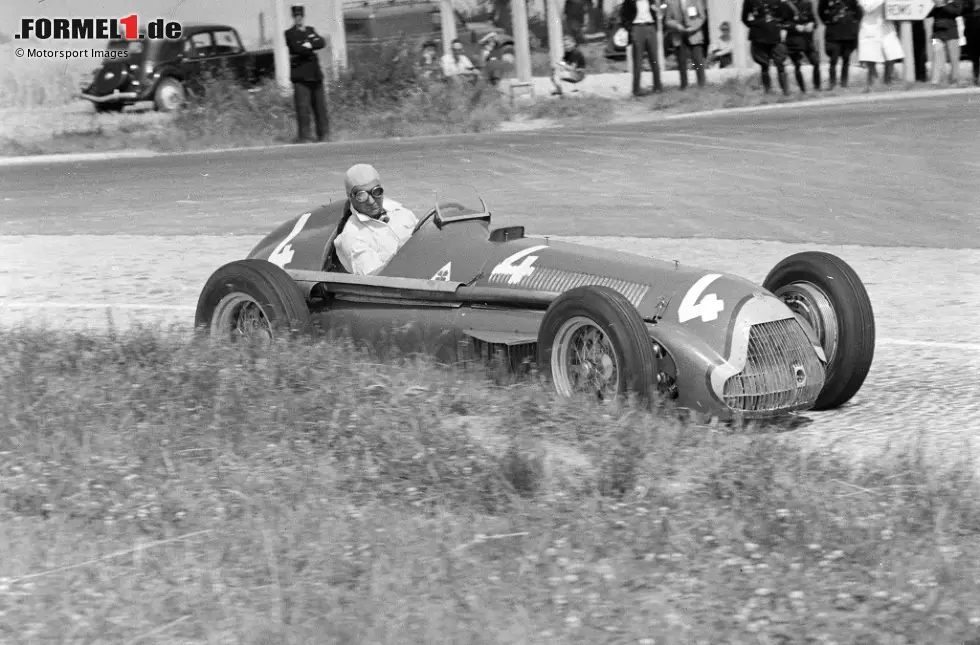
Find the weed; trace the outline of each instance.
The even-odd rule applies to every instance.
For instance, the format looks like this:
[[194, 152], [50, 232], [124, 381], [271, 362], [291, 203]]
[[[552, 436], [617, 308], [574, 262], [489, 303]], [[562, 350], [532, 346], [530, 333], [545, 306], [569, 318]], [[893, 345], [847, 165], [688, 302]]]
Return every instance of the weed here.
[[159, 642], [421, 643], [770, 642], [914, 642], [961, 643], [977, 636], [976, 586], [980, 519], [975, 466], [970, 460], [937, 468], [914, 450], [864, 461], [828, 453], [804, 453], [787, 433], [719, 433], [627, 404], [607, 406], [558, 398], [543, 385], [494, 385], [477, 372], [461, 373], [405, 356], [380, 361], [344, 343], [230, 348], [144, 327], [103, 336], [32, 329], [5, 331], [0, 380], [0, 640], [61, 641], [98, 636], [104, 643], [127, 642], [152, 634]]

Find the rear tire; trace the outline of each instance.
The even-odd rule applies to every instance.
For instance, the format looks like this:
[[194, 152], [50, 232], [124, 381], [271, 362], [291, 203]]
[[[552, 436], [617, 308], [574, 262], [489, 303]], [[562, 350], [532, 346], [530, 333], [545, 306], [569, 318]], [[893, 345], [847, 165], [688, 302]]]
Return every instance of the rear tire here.
[[787, 257], [776, 265], [765, 279], [763, 286], [785, 302], [800, 317], [806, 320], [816, 333], [827, 359], [827, 375], [825, 385], [814, 405], [814, 410], [828, 410], [838, 408], [848, 401], [859, 391], [870, 369], [874, 357], [876, 330], [871, 302], [863, 283], [853, 268], [836, 256], [821, 252], [804, 252]]
[[221, 339], [234, 340], [262, 335], [270, 340], [309, 334], [312, 329], [312, 318], [304, 294], [285, 270], [265, 260], [246, 259], [231, 262], [217, 269], [208, 280], [200, 294], [195, 316], [195, 326], [202, 334]]
[[[554, 385], [559, 394], [570, 397], [578, 390], [582, 390], [602, 400], [632, 394], [647, 402], [656, 388], [657, 360], [646, 325], [634, 306], [619, 292], [604, 286], [583, 286], [566, 291], [553, 301], [546, 311], [538, 334], [537, 359], [539, 368]], [[583, 376], [587, 383], [580, 383]]]

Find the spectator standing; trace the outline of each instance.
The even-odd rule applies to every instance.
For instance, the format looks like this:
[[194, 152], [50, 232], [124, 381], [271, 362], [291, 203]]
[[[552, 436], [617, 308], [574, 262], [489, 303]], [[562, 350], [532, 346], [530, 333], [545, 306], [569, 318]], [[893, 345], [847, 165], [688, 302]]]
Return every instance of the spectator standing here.
[[820, 62], [814, 42], [814, 33], [817, 23], [811, 0], [786, 0], [793, 13], [793, 17], [786, 39], [789, 56], [794, 66], [796, 80], [801, 92], [806, 93], [805, 83], [801, 67], [804, 57], [812, 67], [812, 78], [814, 89], [819, 91], [821, 86], [821, 77]]
[[653, 92], [659, 92], [663, 91], [658, 57], [657, 22], [660, 18], [660, 11], [654, 0], [624, 0], [620, 8], [620, 25], [628, 30], [629, 38], [627, 46], [632, 46], [632, 92], [634, 96], [641, 96], [645, 94], [640, 87], [643, 54], [646, 53], [651, 69], [653, 77]]
[[959, 82], [960, 50], [960, 40], [959, 28], [955, 19], [963, 13], [963, 0], [936, 0], [935, 5], [928, 15], [933, 18], [932, 41], [933, 51], [931, 80], [933, 84], [939, 84], [948, 62], [951, 68], [948, 77], [950, 83], [955, 84]]
[[451, 44], [451, 53], [447, 54], [442, 57], [442, 70], [445, 77], [449, 78], [462, 77], [474, 79], [478, 76], [478, 72], [471, 61], [464, 53], [463, 45], [459, 39], [454, 39]]
[[285, 40], [290, 56], [290, 76], [294, 91], [294, 104], [296, 113], [298, 134], [295, 142], [300, 143], [311, 140], [310, 125], [310, 111], [313, 113], [318, 141], [325, 141], [329, 136], [329, 125], [324, 84], [324, 77], [316, 51], [325, 48], [325, 41], [312, 27], [304, 25], [305, 11], [303, 6], [296, 5], [291, 7], [294, 24], [291, 28], [285, 31]]
[[723, 21], [719, 26], [719, 39], [712, 43], [708, 52], [708, 64], [713, 64], [717, 63], [720, 68], [725, 68], [731, 66], [733, 62], [733, 46], [731, 38], [731, 27], [729, 21]]
[[913, 61], [916, 82], [928, 83], [929, 77], [927, 67], [928, 58], [926, 33], [924, 20], [912, 21]]
[[[858, 54], [861, 62], [867, 69], [867, 91], [871, 90], [877, 78], [877, 64], [884, 64], [884, 74], [883, 81], [886, 86], [891, 82], [895, 63], [904, 60], [904, 51], [893, 23], [886, 19], [884, 0], [858, 0], [863, 13], [859, 30]], [[906, 65], [913, 61], [905, 61]]]
[[825, 43], [825, 52], [829, 59], [829, 89], [833, 90], [837, 83], [837, 61], [841, 62], [840, 77], [840, 87], [846, 88], [848, 83], [850, 60], [858, 45], [859, 30], [863, 12], [857, 0], [819, 0], [818, 9], [819, 18], [825, 25], [824, 37]]
[[749, 29], [749, 37], [753, 61], [760, 66], [761, 77], [765, 93], [771, 92], [772, 86], [769, 70], [771, 64], [776, 68], [779, 85], [784, 95], [788, 95], [788, 86], [785, 67], [785, 63], [788, 53], [786, 43], [787, 32], [793, 17], [792, 11], [785, 0], [744, 0], [741, 20]]
[[565, 16], [566, 32], [572, 36], [577, 44], [581, 44], [583, 40], [584, 23], [588, 7], [585, 0], [566, 0], [564, 10]]
[[963, 12], [964, 32], [966, 40], [967, 55], [972, 64], [973, 81], [974, 85], [980, 86], [980, 0], [966, 0]]
[[705, 63], [705, 42], [704, 29], [706, 18], [706, 8], [703, 0], [668, 0], [664, 25], [673, 32], [676, 42], [676, 52], [678, 69], [680, 76], [680, 89], [686, 89], [688, 82], [688, 62], [693, 60], [698, 86], [703, 88], [706, 84]]
[[552, 81], [555, 88], [551, 95], [563, 96], [562, 82], [576, 84], [585, 79], [586, 60], [574, 38], [570, 35], [565, 35], [563, 39], [564, 47], [564, 57], [553, 69]]

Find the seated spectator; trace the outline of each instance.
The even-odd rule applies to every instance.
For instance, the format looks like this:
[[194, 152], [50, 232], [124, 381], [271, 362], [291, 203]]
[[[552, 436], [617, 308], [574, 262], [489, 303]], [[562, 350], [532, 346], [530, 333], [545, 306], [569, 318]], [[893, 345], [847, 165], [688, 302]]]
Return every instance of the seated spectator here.
[[498, 33], [494, 31], [491, 31], [484, 36], [478, 41], [481, 46], [481, 61], [484, 65], [488, 61], [491, 55], [498, 46], [500, 42], [500, 37]]
[[731, 38], [730, 23], [724, 20], [719, 27], [720, 35], [719, 40], [711, 45], [708, 52], [708, 59], [707, 63], [710, 65], [716, 64], [721, 68], [730, 67], [733, 62], [733, 46]]
[[442, 70], [444, 75], [448, 78], [463, 77], [463, 78], [474, 79], [478, 77], [479, 73], [470, 60], [463, 52], [463, 45], [459, 39], [454, 39], [451, 45], [452, 53], [442, 56]]
[[422, 76], [426, 78], [433, 78], [439, 70], [439, 61], [437, 51], [437, 44], [431, 40], [423, 44], [419, 66]]
[[562, 82], [576, 84], [582, 81], [585, 77], [586, 60], [573, 37], [566, 35], [564, 39], [564, 57], [554, 68], [552, 78], [555, 89], [551, 95], [563, 96]]
[[492, 31], [480, 39], [481, 51], [481, 64], [485, 72], [487, 80], [493, 85], [497, 85], [506, 74], [513, 61], [513, 56], [501, 53], [503, 46], [507, 41], [498, 32]]

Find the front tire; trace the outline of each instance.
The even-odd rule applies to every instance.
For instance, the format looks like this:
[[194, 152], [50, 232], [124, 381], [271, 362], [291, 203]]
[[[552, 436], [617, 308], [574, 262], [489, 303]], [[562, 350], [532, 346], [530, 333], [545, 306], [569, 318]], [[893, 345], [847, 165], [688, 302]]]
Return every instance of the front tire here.
[[167, 112], [173, 112], [180, 108], [184, 103], [186, 99], [186, 93], [182, 83], [171, 77], [161, 79], [154, 93], [154, 103], [156, 111]]
[[787, 257], [776, 265], [765, 279], [763, 286], [785, 302], [797, 316], [804, 319], [815, 331], [827, 359], [827, 373], [826, 382], [814, 405], [814, 410], [828, 410], [838, 408], [848, 401], [859, 391], [870, 369], [874, 357], [876, 330], [871, 302], [863, 283], [853, 268], [836, 256], [821, 252], [804, 252]]
[[220, 340], [257, 339], [270, 341], [279, 338], [310, 334], [312, 319], [305, 296], [286, 271], [266, 260], [246, 259], [231, 262], [217, 269], [208, 280], [200, 294], [195, 316], [195, 327], [202, 333]]
[[538, 335], [537, 360], [539, 367], [561, 395], [569, 397], [582, 392], [603, 401], [633, 393], [645, 401], [656, 389], [657, 359], [645, 324], [635, 307], [619, 292], [604, 286], [583, 286], [566, 291], [553, 301], [545, 313]]

